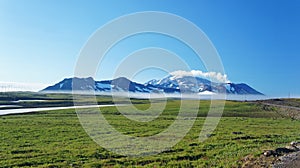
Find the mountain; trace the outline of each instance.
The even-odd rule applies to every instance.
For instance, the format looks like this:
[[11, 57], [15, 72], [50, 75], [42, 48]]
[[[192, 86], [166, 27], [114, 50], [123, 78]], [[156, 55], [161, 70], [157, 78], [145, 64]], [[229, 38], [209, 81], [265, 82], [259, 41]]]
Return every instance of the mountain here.
[[[79, 78], [76, 77], [72, 78], [67, 78], [60, 82], [52, 86], [49, 86], [42, 90], [43, 91], [50, 91], [48, 92], [57, 91], [63, 91], [61, 92], [68, 91], [72, 91], [74, 88], [74, 90], [83, 91], [90, 91], [95, 89], [95, 83], [94, 79], [90, 77], [88, 78]], [[73, 84], [74, 82], [74, 86]]]
[[182, 77], [180, 78], [173, 76], [169, 76], [160, 80], [152, 80], [148, 82], [145, 83], [145, 85], [150, 85], [155, 86], [155, 87], [164, 89], [167, 88], [170, 90], [175, 90], [178, 92], [193, 93], [197, 93], [201, 87], [200, 84], [208, 86], [212, 83], [208, 80], [202, 78], [189, 76]]
[[42, 90], [42, 92], [68, 92], [73, 90], [76, 91], [87, 91], [106, 92], [110, 92], [114, 91], [117, 92], [138, 92], [147, 93], [159, 91], [158, 89], [150, 85], [145, 85], [130, 81], [129, 79], [122, 77], [111, 80], [97, 81], [90, 77], [86, 78], [79, 78], [75, 77], [73, 78], [67, 78], [60, 82], [52, 86], [50, 86]]
[[229, 83], [218, 83], [209, 81], [209, 80], [198, 77], [187, 76], [179, 77], [170, 75], [162, 79], [158, 80], [153, 79], [143, 84], [137, 83], [130, 80], [124, 77], [120, 77], [112, 80], [96, 81], [92, 77], [84, 78], [67, 78], [56, 84], [48, 87], [42, 90], [42, 92], [60, 92], [81, 91], [86, 92], [90, 91], [101, 92], [123, 92], [146, 93], [181, 93], [204, 94], [210, 94], [221, 93], [242, 95], [247, 94], [260, 95], [264, 95], [257, 91], [246, 84], [242, 83], [241, 84]]
[[146, 83], [159, 88], [180, 89], [181, 92], [190, 93], [196, 93], [207, 92], [207, 91], [215, 93], [239, 94], [247, 94], [260, 95], [264, 95], [246, 84], [242, 83], [241, 84], [227, 83], [217, 83], [209, 81], [209, 80], [198, 77], [186, 76], [181, 77], [171, 76], [171, 75], [167, 77], [160, 80], [150, 80], [150, 81]]

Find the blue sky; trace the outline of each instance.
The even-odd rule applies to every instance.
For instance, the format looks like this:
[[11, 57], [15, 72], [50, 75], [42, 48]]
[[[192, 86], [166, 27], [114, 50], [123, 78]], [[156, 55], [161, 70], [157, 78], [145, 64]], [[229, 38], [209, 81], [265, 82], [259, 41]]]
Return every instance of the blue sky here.
[[[0, 82], [18, 82], [54, 84], [66, 77], [73, 77], [75, 65], [80, 50], [89, 38], [97, 29], [113, 19], [131, 13], [145, 11], [160, 11], [173, 13], [189, 20], [203, 30], [210, 39], [218, 51], [223, 63], [225, 71], [231, 81], [236, 83], [243, 82], [268, 95], [287, 95], [290, 91], [292, 95], [300, 95], [300, 71], [299, 67], [300, 59], [300, 2], [296, 0], [285, 1], [281, 0], [274, 1], [268, 0], [247, 0], [243, 1], [235, 0], [218, 1], [214, 0], [201, 0], [187, 1], [179, 0], [149, 1], [131, 0], [125, 1], [107, 0], [103, 1], [39, 0], [16, 1], [12, 0], [0, 0]], [[111, 75], [110, 67], [118, 66], [114, 63], [122, 59], [122, 53], [129, 53], [142, 47], [151, 46], [166, 48], [178, 54], [190, 64], [193, 69], [205, 70], [203, 65], [195, 64], [192, 58], [193, 53], [184, 47], [178, 47], [180, 43], [166, 37], [157, 37], [158, 35], [135, 36], [126, 43], [118, 45], [107, 57], [107, 62], [104, 67], [99, 68], [97, 79], [108, 79]], [[148, 78], [165, 75], [158, 71], [150, 71], [139, 75], [135, 80], [143, 82]]]

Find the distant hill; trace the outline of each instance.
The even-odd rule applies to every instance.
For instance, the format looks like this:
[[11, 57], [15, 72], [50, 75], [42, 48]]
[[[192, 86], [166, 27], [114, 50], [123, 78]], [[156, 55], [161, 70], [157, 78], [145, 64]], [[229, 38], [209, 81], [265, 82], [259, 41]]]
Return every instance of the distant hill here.
[[130, 80], [124, 77], [122, 77], [111, 80], [95, 81], [92, 77], [84, 78], [67, 78], [56, 84], [52, 86], [49, 86], [42, 90], [42, 92], [60, 92], [81, 91], [110, 92], [123, 92], [146, 93], [176, 93], [205, 94], [223, 94], [252, 95], [264, 95], [257, 91], [248, 85], [244, 83], [239, 84], [231, 83], [218, 83], [209, 81], [209, 80], [198, 77], [187, 76], [181, 77], [177, 77], [170, 75], [165, 78], [158, 80], [153, 79], [143, 84], [137, 83]]

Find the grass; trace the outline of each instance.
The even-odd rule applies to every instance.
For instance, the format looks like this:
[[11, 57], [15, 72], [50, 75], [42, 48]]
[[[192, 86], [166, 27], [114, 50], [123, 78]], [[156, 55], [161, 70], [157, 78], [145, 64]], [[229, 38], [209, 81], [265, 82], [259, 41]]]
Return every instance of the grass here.
[[[284, 146], [291, 141], [300, 140], [300, 121], [287, 118], [283, 118], [272, 108], [268, 109], [259, 104], [248, 102], [243, 102], [227, 101], [222, 118], [218, 126], [206, 141], [199, 143], [199, 135], [209, 108], [210, 101], [201, 101], [198, 116], [192, 128], [189, 132], [179, 143], [169, 150], [157, 155], [134, 158], [118, 155], [106, 150], [97, 144], [89, 137], [81, 126], [75, 111], [71, 109], [14, 115], [0, 116], [0, 167], [145, 167], [239, 167], [243, 164], [241, 159], [248, 155], [259, 156], [265, 150]], [[128, 135], [140, 137], [144, 137], [156, 134], [164, 130], [173, 122], [177, 115], [180, 104], [180, 100], [169, 100], [164, 112], [157, 118], [150, 122], [139, 122], [130, 120], [125, 117], [114, 107], [109, 107], [101, 108], [102, 112], [111, 125], [121, 132]], [[139, 109], [145, 109], [149, 108], [149, 104], [139, 104], [142, 103], [147, 103], [147, 100], [132, 100], [138, 102], [134, 105]], [[184, 100], [188, 103], [198, 103], [197, 101], [189, 100]], [[129, 111], [128, 115], [138, 115]], [[241, 134], [233, 134], [233, 132], [241, 132]]]

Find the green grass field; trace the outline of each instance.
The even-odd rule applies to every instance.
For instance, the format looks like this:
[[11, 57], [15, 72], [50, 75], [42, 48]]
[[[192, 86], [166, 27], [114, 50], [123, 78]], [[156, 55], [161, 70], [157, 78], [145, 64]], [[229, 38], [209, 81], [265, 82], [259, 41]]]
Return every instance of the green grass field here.
[[[283, 117], [279, 115], [275, 108], [268, 108], [256, 103], [227, 101], [222, 118], [216, 129], [205, 142], [199, 142], [199, 135], [211, 101], [205, 101], [201, 100], [198, 116], [192, 128], [182, 141], [181, 141], [171, 149], [157, 155], [134, 158], [118, 155], [108, 151], [97, 144], [88, 136], [82, 127], [74, 110], [62, 110], [4, 116], [0, 116], [0, 167], [145, 167], [239, 167], [244, 163], [240, 160], [247, 156], [258, 157], [265, 150], [283, 146], [292, 141], [300, 141], [300, 121]], [[102, 112], [111, 125], [124, 134], [141, 137], [157, 134], [165, 129], [173, 122], [177, 115], [180, 104], [180, 100], [169, 100], [166, 109], [158, 118], [153, 121], [144, 123], [132, 121], [121, 115], [115, 107], [109, 107], [101, 108]], [[135, 100], [137, 109], [147, 109], [149, 105], [146, 100]], [[195, 100], [184, 100], [188, 103], [195, 103]], [[241, 132], [241, 134], [233, 134], [233, 132]]]

